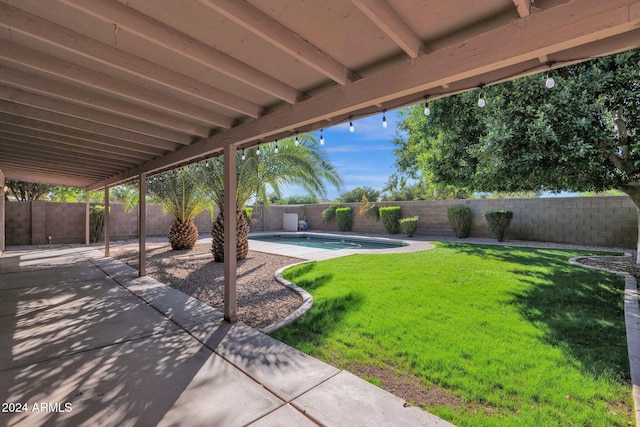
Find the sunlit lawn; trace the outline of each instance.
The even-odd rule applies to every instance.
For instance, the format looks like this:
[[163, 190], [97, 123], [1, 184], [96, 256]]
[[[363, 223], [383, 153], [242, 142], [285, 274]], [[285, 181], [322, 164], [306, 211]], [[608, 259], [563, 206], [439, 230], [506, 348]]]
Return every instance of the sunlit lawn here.
[[626, 426], [631, 420], [631, 395], [623, 310], [624, 279], [619, 276], [571, 266], [567, 261], [572, 256], [584, 256], [585, 252], [441, 243], [433, 251], [385, 255], [357, 255], [293, 267], [285, 272], [286, 278], [308, 290], [314, 296], [314, 307], [296, 323], [276, 333], [275, 337], [339, 367], [371, 365], [421, 379], [426, 388], [438, 386], [458, 397], [465, 404], [456, 406], [429, 406], [428, 410], [460, 426], [498, 425], [521, 426]]

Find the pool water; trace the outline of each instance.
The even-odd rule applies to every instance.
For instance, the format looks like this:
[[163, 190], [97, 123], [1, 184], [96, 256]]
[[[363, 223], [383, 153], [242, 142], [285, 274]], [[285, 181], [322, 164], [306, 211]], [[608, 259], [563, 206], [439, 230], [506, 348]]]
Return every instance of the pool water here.
[[249, 236], [249, 239], [268, 242], [332, 250], [349, 249], [387, 249], [407, 246], [405, 242], [394, 240], [382, 240], [354, 237], [327, 236], [307, 234], [279, 234], [267, 235]]

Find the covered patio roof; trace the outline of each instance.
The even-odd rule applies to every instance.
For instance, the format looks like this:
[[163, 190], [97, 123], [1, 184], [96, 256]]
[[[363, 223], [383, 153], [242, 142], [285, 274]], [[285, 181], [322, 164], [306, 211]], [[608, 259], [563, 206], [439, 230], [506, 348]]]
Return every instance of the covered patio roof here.
[[279, 0], [49, 0], [0, 0], [0, 171], [9, 179], [100, 189], [205, 157], [221, 154], [225, 147], [243, 148], [340, 123], [352, 116], [358, 117], [508, 79], [640, 46], [640, 0], [447, 0], [337, 0], [315, 1]]

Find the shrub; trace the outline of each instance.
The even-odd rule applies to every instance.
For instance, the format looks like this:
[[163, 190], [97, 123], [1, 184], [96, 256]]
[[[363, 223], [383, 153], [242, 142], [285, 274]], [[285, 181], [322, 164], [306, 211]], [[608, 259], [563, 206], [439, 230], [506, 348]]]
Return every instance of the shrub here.
[[336, 209], [340, 207], [340, 203], [336, 202], [333, 202], [329, 207], [322, 212], [323, 220], [324, 218], [324, 220], [326, 226], [330, 221], [336, 214]]
[[504, 241], [505, 235], [509, 228], [511, 221], [513, 217], [513, 211], [505, 210], [497, 210], [493, 211], [489, 211], [485, 212], [485, 217], [488, 223], [490, 229], [492, 233], [497, 239], [500, 242]]
[[351, 231], [352, 227], [352, 211], [351, 207], [340, 207], [336, 209], [335, 213], [340, 231]]
[[386, 206], [379, 208], [379, 213], [384, 225], [385, 229], [391, 234], [398, 234], [400, 231], [400, 226], [399, 221], [401, 217], [401, 206]]
[[418, 216], [416, 216], [412, 217], [404, 218], [399, 221], [402, 231], [407, 234], [408, 237], [412, 237], [414, 234], [417, 228], [418, 220]]
[[98, 242], [103, 234], [105, 221], [105, 210], [104, 206], [100, 205], [92, 205], [89, 212], [90, 226], [90, 242], [93, 243]]
[[456, 237], [461, 238], [465, 238], [470, 235], [471, 221], [471, 208], [463, 206], [459, 206], [457, 207], [452, 207], [447, 210], [447, 216], [449, 224], [453, 230]]

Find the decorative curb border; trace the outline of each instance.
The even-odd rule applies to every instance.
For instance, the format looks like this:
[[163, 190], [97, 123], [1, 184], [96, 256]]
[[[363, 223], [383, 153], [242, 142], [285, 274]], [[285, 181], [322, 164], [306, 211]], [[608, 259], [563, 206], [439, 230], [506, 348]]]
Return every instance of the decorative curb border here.
[[[635, 277], [629, 274], [600, 267], [595, 267], [582, 264], [576, 260], [583, 257], [576, 257], [569, 260], [570, 264], [578, 266], [607, 272], [626, 277], [625, 278], [624, 311], [631, 381], [636, 425], [640, 427], [640, 308], [637, 281]], [[633, 257], [631, 253], [625, 252], [624, 257]]]
[[291, 289], [302, 297], [302, 303], [294, 312], [282, 319], [259, 330], [265, 334], [269, 334], [274, 332], [289, 325], [297, 320], [313, 306], [313, 298], [307, 291], [283, 278], [282, 274], [284, 270], [294, 266], [309, 263], [314, 261], [305, 261], [282, 267], [275, 272], [275, 277], [278, 282]]

